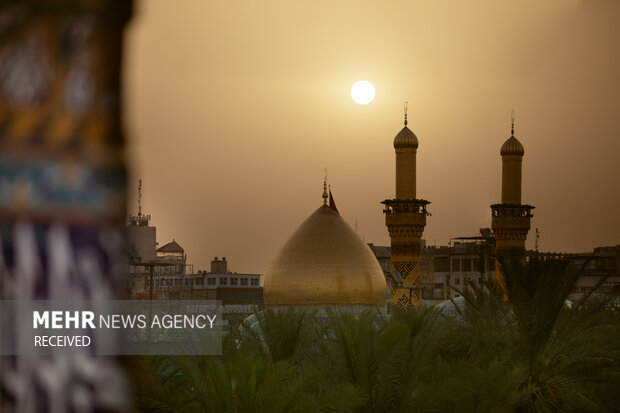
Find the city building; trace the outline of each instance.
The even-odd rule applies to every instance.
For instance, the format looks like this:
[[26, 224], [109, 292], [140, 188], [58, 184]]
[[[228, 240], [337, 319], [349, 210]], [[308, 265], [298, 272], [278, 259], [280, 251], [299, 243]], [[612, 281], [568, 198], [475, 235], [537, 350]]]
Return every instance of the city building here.
[[488, 228], [481, 228], [479, 236], [461, 237], [451, 238], [447, 246], [433, 246], [425, 248], [423, 256], [432, 274], [432, 284], [424, 283], [423, 297], [425, 302], [432, 304], [460, 296], [460, 291], [473, 285], [478, 285], [483, 278], [491, 279], [495, 277], [495, 239]]
[[223, 305], [227, 306], [232, 305], [253, 305], [262, 307], [263, 303], [263, 288], [261, 285], [261, 274], [250, 274], [231, 272], [228, 269], [226, 257], [222, 257], [221, 260], [216, 257], [211, 262], [211, 272], [202, 272], [206, 278], [205, 287], [210, 293], [207, 298], [212, 299], [221, 300]]
[[[576, 289], [573, 298], [583, 297], [584, 294], [594, 293], [599, 296], [614, 296], [617, 301], [620, 296], [620, 244], [615, 246], [601, 247], [595, 248], [592, 254], [573, 254], [573, 266], [579, 266], [586, 265], [582, 274], [577, 283]], [[597, 284], [602, 281], [600, 285]]]
[[[495, 240], [489, 228], [481, 228], [478, 236], [452, 238], [447, 246], [426, 246], [423, 239], [422, 244], [420, 265], [421, 267], [420, 286], [422, 294], [422, 304], [431, 305], [460, 296], [459, 291], [472, 283], [477, 284], [483, 276], [490, 278], [495, 277]], [[383, 269], [388, 268], [390, 259], [390, 247], [369, 245]], [[388, 272], [385, 277], [390, 277]]]
[[617, 304], [620, 304], [620, 245], [613, 246], [597, 247], [591, 252], [577, 253], [558, 253], [552, 252], [540, 253], [541, 256], [546, 257], [568, 259], [570, 270], [579, 270], [583, 268], [582, 272], [570, 297], [571, 300], [578, 300], [588, 295], [603, 298], [611, 298], [615, 300]]
[[[478, 283], [482, 278], [493, 279], [496, 273], [495, 237], [489, 228], [481, 228], [479, 236], [451, 238], [449, 244], [441, 246], [427, 246], [422, 249], [422, 293], [424, 305], [435, 305], [449, 299], [458, 298], [462, 290]], [[530, 250], [526, 251], [526, 256], [537, 255], [542, 258], [565, 259], [569, 261], [569, 269], [578, 270], [585, 266], [570, 297], [571, 300], [577, 300], [589, 294], [602, 298], [611, 298], [620, 304], [620, 245], [594, 248], [592, 252], [572, 253], [539, 252]], [[390, 259], [390, 247], [369, 245], [383, 269], [388, 268]]]
[[[174, 240], [158, 248], [156, 237], [156, 227], [150, 225], [151, 216], [142, 212], [141, 200], [142, 196], [142, 179], [138, 186], [138, 215], [130, 215], [126, 231], [129, 254], [129, 267], [128, 288], [130, 298], [145, 299], [169, 299], [169, 291], [162, 289], [170, 286], [171, 282], [173, 287], [178, 283], [177, 278], [193, 273], [193, 266], [187, 264], [187, 258], [182, 247]], [[148, 284], [151, 277], [155, 286], [162, 288], [150, 290]]]
[[[229, 272], [226, 266], [214, 270], [214, 264], [217, 260], [217, 256], [212, 263], [212, 271], [199, 271], [195, 273], [180, 273], [175, 270], [170, 271], [168, 266], [157, 262], [149, 264], [133, 263], [131, 267], [132, 279], [134, 283], [131, 291], [132, 298], [145, 299], [172, 299], [221, 300], [223, 305], [256, 305], [261, 306], [263, 301], [261, 283], [261, 274], [252, 274]], [[221, 262], [228, 263], [224, 257]]]
[[141, 200], [142, 184], [140, 180], [138, 202], [138, 215], [128, 217], [127, 236], [129, 244], [129, 273], [128, 286], [130, 298], [161, 300], [168, 299], [221, 300], [224, 312], [240, 313], [244, 314], [254, 312], [254, 306], [262, 306], [263, 300], [261, 282], [261, 274], [239, 274], [228, 271], [228, 262], [225, 257], [212, 259], [210, 271], [202, 270], [195, 272], [193, 265], [187, 263], [187, 255], [182, 247], [175, 239], [158, 248], [156, 240], [156, 227], [150, 225], [150, 215], [142, 215]]
[[142, 214], [141, 200], [142, 194], [142, 181], [140, 178], [138, 186], [138, 211], [137, 215], [129, 215], [129, 224], [125, 229], [128, 241], [130, 242], [131, 253], [130, 258], [145, 261], [154, 261], [157, 256], [156, 250], [157, 246], [156, 237], [156, 228], [149, 225], [151, 217], [146, 214]]

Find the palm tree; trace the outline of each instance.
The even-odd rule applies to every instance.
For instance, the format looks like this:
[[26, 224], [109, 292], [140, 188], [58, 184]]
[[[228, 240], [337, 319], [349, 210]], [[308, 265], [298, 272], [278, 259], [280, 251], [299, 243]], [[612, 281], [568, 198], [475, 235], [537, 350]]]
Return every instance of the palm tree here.
[[518, 338], [512, 347], [512, 363], [522, 366], [523, 374], [518, 390], [525, 395], [515, 407], [517, 411], [558, 411], [570, 409], [576, 411], [604, 411], [609, 404], [607, 397], [594, 390], [610, 380], [617, 382], [620, 351], [618, 330], [620, 326], [617, 317], [611, 317], [604, 303], [585, 299], [570, 308], [565, 304], [586, 264], [578, 268], [572, 268], [566, 259], [545, 259], [535, 256], [524, 262], [513, 259], [504, 259], [500, 261], [506, 284], [506, 293], [518, 332]]
[[327, 380], [340, 383], [350, 383], [360, 390], [366, 402], [356, 411], [373, 412], [387, 412], [410, 411], [413, 405], [412, 400], [419, 385], [426, 382], [434, 367], [432, 362], [440, 330], [435, 327], [440, 314], [429, 308], [395, 310], [392, 320], [388, 320], [375, 311], [367, 311], [357, 315], [333, 310], [329, 312], [329, 318], [324, 327], [324, 338], [319, 345], [321, 356], [318, 360]]
[[240, 326], [243, 333], [242, 347], [241, 351], [259, 354], [273, 361], [288, 360], [299, 361], [307, 357], [311, 350], [314, 332], [312, 322], [315, 317], [315, 312], [307, 309], [291, 307], [276, 309], [268, 308], [263, 311], [254, 314], [258, 322], [256, 331], [244, 323]]

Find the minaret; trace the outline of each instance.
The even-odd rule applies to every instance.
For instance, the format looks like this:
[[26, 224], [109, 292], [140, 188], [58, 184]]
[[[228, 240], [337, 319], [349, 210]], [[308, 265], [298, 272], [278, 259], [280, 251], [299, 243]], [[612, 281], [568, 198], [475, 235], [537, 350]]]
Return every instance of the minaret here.
[[[501, 204], [491, 205], [492, 211], [492, 228], [496, 242], [496, 257], [501, 258], [523, 258], [525, 254], [525, 242], [530, 226], [530, 220], [533, 216], [531, 212], [535, 207], [521, 204], [522, 161], [524, 153], [524, 147], [514, 136], [514, 115], [512, 119], [511, 135], [509, 139], [505, 141], [501, 148], [500, 153], [502, 160], [502, 187]], [[505, 287], [499, 263], [496, 261], [496, 281], [501, 288]]]
[[391, 285], [391, 304], [404, 306], [417, 305], [422, 301], [421, 270], [421, 239], [426, 222], [427, 211], [426, 206], [431, 202], [416, 198], [416, 157], [418, 145], [418, 140], [416, 136], [407, 126], [407, 105], [405, 102], [405, 113], [404, 128], [395, 136], [394, 143], [396, 158], [396, 178], [395, 199], [386, 200], [381, 203], [385, 205], [384, 211], [386, 218], [386, 222], [391, 240], [391, 273], [396, 276]]

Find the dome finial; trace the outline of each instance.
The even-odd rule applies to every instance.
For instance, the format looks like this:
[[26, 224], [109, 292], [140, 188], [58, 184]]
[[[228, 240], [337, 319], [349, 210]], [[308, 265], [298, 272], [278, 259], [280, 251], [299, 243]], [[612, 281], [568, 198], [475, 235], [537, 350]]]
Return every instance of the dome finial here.
[[514, 137], [515, 111], [513, 108], [511, 111], [511, 136], [505, 141], [500, 150], [500, 156], [524, 156], [524, 148], [517, 138]]
[[408, 124], [407, 115], [408, 103], [406, 100], [404, 103], [404, 125], [407, 126]]
[[323, 205], [326, 205], [327, 203], [328, 194], [327, 191], [327, 168], [325, 168], [325, 173], [323, 185], [323, 192], [322, 196], [323, 200]]

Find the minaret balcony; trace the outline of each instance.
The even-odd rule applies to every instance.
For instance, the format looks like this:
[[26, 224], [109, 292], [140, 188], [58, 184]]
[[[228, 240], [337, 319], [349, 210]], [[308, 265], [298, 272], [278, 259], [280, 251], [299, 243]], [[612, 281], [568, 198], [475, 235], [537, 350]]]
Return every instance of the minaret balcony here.
[[530, 230], [530, 221], [533, 216], [532, 211], [535, 207], [529, 205], [507, 204], [496, 204], [491, 205], [492, 211], [492, 227], [494, 232], [498, 230]]
[[533, 216], [531, 210], [535, 209], [535, 207], [530, 205], [510, 204], [495, 204], [491, 205], [493, 217], [525, 217], [532, 218]]
[[419, 199], [407, 200], [391, 199], [393, 200], [386, 200], [381, 203], [385, 205], [384, 212], [386, 215], [386, 223], [388, 227], [401, 226], [414, 226], [423, 228], [426, 224], [426, 218], [429, 213], [426, 206], [431, 203], [428, 201]]
[[426, 206], [431, 202], [421, 199], [392, 199], [380, 202], [385, 205], [383, 212], [386, 214], [406, 214], [431, 215], [427, 211]]

